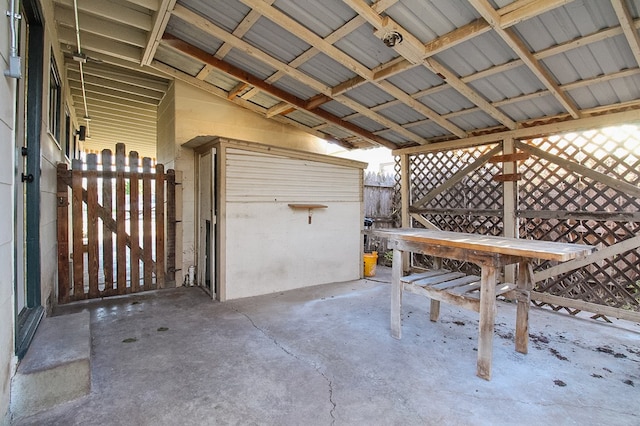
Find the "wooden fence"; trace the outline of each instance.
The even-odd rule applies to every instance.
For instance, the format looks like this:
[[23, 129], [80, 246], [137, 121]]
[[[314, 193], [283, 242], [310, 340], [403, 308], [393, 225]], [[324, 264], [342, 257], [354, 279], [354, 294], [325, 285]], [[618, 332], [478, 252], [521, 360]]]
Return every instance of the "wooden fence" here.
[[145, 157], [141, 162], [136, 152], [132, 152], [126, 158], [124, 144], [116, 144], [115, 169], [112, 165], [112, 151], [102, 150], [100, 166], [96, 154], [88, 154], [86, 164], [79, 160], [73, 160], [71, 170], [67, 170], [67, 164], [58, 164], [57, 175], [58, 303], [123, 294], [162, 288], [175, 279], [175, 171], [169, 170], [165, 173], [162, 163], [152, 167], [152, 159]]
[[[365, 218], [369, 218], [373, 220], [372, 229], [390, 228], [395, 227], [394, 208], [395, 184], [395, 179], [394, 175], [369, 172], [364, 175], [364, 210]], [[385, 263], [382, 254], [387, 251], [386, 241], [374, 236], [368, 235], [366, 239], [365, 251], [378, 251], [380, 254], [379, 259], [380, 263]]]

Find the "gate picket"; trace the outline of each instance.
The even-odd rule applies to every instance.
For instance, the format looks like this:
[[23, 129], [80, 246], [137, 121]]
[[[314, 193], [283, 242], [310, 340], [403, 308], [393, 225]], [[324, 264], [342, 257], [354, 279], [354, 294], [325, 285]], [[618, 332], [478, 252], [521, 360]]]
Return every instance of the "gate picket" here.
[[164, 167], [161, 163], [156, 166], [156, 177], [155, 181], [156, 189], [155, 193], [156, 195], [155, 203], [156, 247], [156, 288], [164, 288], [165, 275], [164, 254], [164, 241], [165, 237], [164, 232], [165, 221], [164, 208]]
[[125, 213], [126, 209], [125, 188], [124, 174], [125, 170], [125, 145], [121, 143], [116, 145], [116, 224], [117, 230], [116, 234], [117, 262], [117, 292], [119, 295], [126, 294], [126, 275], [127, 270], [126, 263], [126, 242]]
[[98, 213], [97, 212], [98, 201], [97, 182], [97, 154], [89, 154], [87, 157], [87, 213], [88, 257], [89, 285], [89, 298], [97, 298], [100, 294], [98, 286], [99, 252]]
[[136, 292], [140, 291], [140, 276], [139, 269], [140, 253], [139, 246], [140, 242], [139, 235], [139, 184], [138, 175], [139, 161], [137, 152], [130, 152], [129, 156], [130, 178], [130, 231], [131, 240], [130, 249], [130, 261], [131, 291]]
[[[113, 243], [112, 234], [108, 227], [107, 223], [103, 219], [102, 223], [103, 237], [103, 268], [105, 283], [105, 292], [113, 291], [114, 278], [113, 269]], [[112, 196], [112, 181], [109, 179], [102, 179], [102, 186], [103, 190], [102, 197], [102, 205], [107, 211], [111, 212], [113, 207]], [[110, 150], [104, 149], [102, 152], [102, 171], [111, 170], [112, 158]]]
[[153, 289], [152, 276], [152, 247], [151, 224], [152, 220], [151, 213], [151, 183], [150, 179], [151, 167], [151, 160], [145, 157], [143, 160], [143, 253], [144, 275], [144, 290], [149, 290]]

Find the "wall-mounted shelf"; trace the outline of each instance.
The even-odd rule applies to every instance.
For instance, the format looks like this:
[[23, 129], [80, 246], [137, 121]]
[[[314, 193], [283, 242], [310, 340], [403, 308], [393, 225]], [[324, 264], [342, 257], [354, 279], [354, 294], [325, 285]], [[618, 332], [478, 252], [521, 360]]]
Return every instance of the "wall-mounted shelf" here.
[[313, 209], [327, 208], [328, 206], [327, 205], [319, 204], [288, 204], [289, 207], [293, 209], [307, 209], [308, 211], [308, 224], [311, 224], [312, 218], [312, 213]]

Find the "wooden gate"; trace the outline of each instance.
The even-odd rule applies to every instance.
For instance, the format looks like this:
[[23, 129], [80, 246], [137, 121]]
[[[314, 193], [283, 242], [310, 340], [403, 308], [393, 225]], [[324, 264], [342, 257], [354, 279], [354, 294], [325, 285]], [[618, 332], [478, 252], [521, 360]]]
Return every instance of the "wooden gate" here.
[[112, 152], [106, 149], [101, 152], [101, 165], [96, 154], [88, 154], [86, 164], [79, 160], [72, 160], [72, 170], [67, 170], [67, 164], [58, 164], [57, 172], [58, 303], [123, 294], [162, 288], [173, 284], [175, 277], [175, 176], [173, 169], [165, 173], [162, 163], [152, 167], [152, 160], [146, 156], [141, 162], [136, 151], [128, 155], [128, 166], [124, 144], [116, 144], [115, 169], [112, 165]]

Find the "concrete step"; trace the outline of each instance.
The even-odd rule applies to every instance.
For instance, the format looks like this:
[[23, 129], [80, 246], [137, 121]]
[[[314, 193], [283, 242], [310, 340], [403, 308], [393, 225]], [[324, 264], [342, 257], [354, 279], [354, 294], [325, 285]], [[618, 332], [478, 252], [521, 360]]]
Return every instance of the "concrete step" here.
[[89, 311], [43, 319], [25, 356], [21, 361], [12, 382], [11, 393], [11, 412], [15, 418], [25, 417], [88, 394], [91, 388], [90, 356], [91, 352], [90, 317]]

